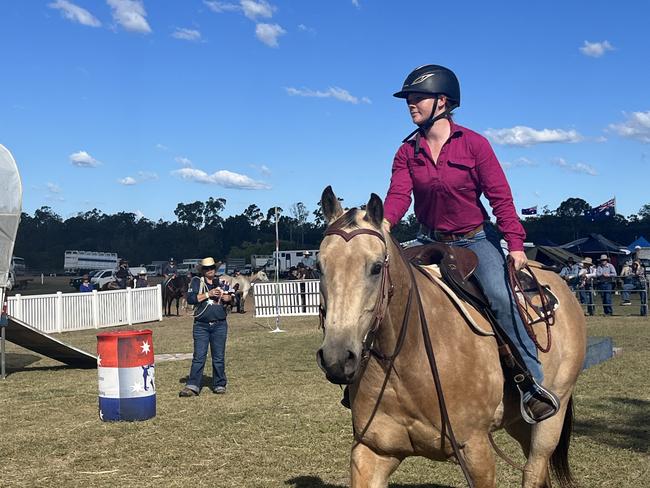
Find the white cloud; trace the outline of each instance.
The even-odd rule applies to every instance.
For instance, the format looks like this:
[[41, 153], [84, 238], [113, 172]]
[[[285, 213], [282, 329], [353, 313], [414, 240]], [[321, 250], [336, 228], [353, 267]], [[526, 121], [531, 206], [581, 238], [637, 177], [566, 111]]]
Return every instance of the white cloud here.
[[271, 18], [276, 8], [264, 0], [254, 1], [256, 0], [241, 0], [240, 3], [242, 9], [245, 16], [251, 20], [255, 21], [259, 18]]
[[304, 24], [299, 24], [298, 26], [298, 30], [303, 32], [307, 32], [311, 34], [316, 34], [316, 30], [313, 28], [309, 27]]
[[272, 24], [260, 23], [256, 25], [256, 37], [261, 41], [267, 45], [271, 47], [278, 47], [278, 37], [282, 35], [286, 34], [286, 32], [281, 26], [277, 24]]
[[176, 30], [172, 33], [172, 37], [183, 40], [192, 41], [199, 41], [201, 38], [201, 33], [197, 30], [190, 29], [184, 28], [176, 28]]
[[128, 186], [134, 185], [138, 182], [133, 178], [134, 177], [128, 176], [119, 180], [118, 180], [120, 184]]
[[129, 186], [144, 182], [145, 181], [153, 180], [157, 180], [158, 176], [155, 172], [139, 171], [137, 177], [127, 176], [124, 178], [117, 180], [120, 184]]
[[600, 57], [604, 55], [608, 51], [613, 51], [614, 47], [606, 40], [602, 42], [596, 42], [592, 43], [585, 40], [583, 46], [579, 48], [580, 52], [585, 55], [591, 57]]
[[511, 162], [502, 162], [501, 164], [504, 169], [507, 169], [519, 167], [527, 167], [538, 166], [537, 162], [530, 160], [525, 157], [521, 157]]
[[228, 12], [237, 11], [241, 10], [241, 6], [236, 4], [232, 3], [217, 1], [210, 1], [204, 0], [204, 4], [211, 10], [216, 13]]
[[331, 87], [324, 91], [313, 90], [307, 88], [299, 89], [291, 87], [284, 88], [288, 94], [292, 96], [312, 97], [321, 98], [334, 98], [340, 101], [355, 104], [361, 103], [359, 102], [370, 104], [371, 100], [367, 97], [359, 98], [350, 94], [347, 90], [339, 87]]
[[66, 0], [57, 0], [47, 5], [49, 8], [60, 10], [62, 15], [66, 18], [74, 22], [77, 22], [83, 25], [94, 27], [100, 27], [102, 23], [87, 10], [72, 3]]
[[270, 176], [271, 174], [271, 170], [265, 165], [261, 165], [260, 170], [261, 173], [266, 176]]
[[142, 0], [107, 0], [108, 5], [113, 9], [112, 15], [115, 21], [121, 25], [127, 31], [147, 34], [152, 32], [152, 31], [146, 19], [147, 14]]
[[47, 191], [51, 193], [61, 193], [61, 188], [57, 184], [50, 182], [49, 181], [46, 185]]
[[178, 170], [173, 171], [172, 174], [185, 180], [192, 181], [199, 183], [209, 184], [213, 184], [227, 188], [240, 189], [246, 189], [259, 190], [272, 188], [266, 183], [257, 181], [245, 175], [225, 170], [222, 170], [209, 174], [204, 171], [194, 168], [183, 168]]
[[192, 166], [192, 162], [189, 158], [181, 156], [177, 156], [175, 159], [175, 161], [185, 167], [190, 167]]
[[630, 114], [624, 113], [626, 119], [624, 122], [616, 124], [609, 124], [608, 129], [623, 137], [635, 139], [645, 143], [650, 143], [650, 111], [645, 112], [634, 112]]
[[359, 0], [352, 0], [352, 3], [355, 7], [360, 8]]
[[69, 159], [74, 166], [90, 168], [99, 166], [101, 163], [90, 155], [87, 151], [79, 151], [74, 153], [69, 156]]
[[166, 151], [169, 149], [168, 146], [164, 145], [160, 143], [157, 143], [155, 146], [155, 148], [159, 150]]
[[524, 126], [516, 126], [512, 128], [494, 129], [489, 129], [485, 131], [485, 135], [496, 144], [519, 146], [528, 146], [543, 143], [562, 142], [573, 143], [582, 141], [583, 137], [577, 131], [573, 130], [566, 131], [561, 129], [546, 129], [538, 130]]
[[587, 164], [583, 163], [571, 163], [567, 162], [564, 158], [555, 158], [552, 163], [566, 170], [578, 173], [586, 174], [592, 176], [598, 175], [597, 171], [591, 166]]

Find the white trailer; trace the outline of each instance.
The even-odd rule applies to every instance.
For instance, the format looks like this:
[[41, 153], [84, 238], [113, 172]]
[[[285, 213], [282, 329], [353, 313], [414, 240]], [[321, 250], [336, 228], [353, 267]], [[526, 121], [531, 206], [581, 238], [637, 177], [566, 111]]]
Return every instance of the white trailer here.
[[[288, 272], [292, 267], [296, 267], [300, 263], [306, 258], [305, 253], [308, 252], [311, 254], [310, 258], [315, 260], [319, 253], [318, 249], [314, 250], [297, 250], [279, 251], [279, 270], [280, 275]], [[266, 266], [266, 271], [275, 272], [275, 265], [278, 253], [274, 251], [273, 255]]]
[[66, 250], [64, 256], [64, 273], [69, 274], [77, 274], [84, 271], [103, 269], [116, 269], [118, 266], [118, 257], [116, 253], [88, 251]]

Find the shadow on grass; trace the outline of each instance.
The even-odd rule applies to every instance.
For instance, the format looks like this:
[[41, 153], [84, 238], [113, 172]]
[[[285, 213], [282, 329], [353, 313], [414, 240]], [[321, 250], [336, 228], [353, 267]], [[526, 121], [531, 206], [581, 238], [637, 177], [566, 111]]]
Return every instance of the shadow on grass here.
[[[285, 481], [285, 484], [290, 486], [292, 488], [346, 488], [348, 485], [342, 485], [327, 483], [323, 481], [320, 477], [312, 476], [300, 476]], [[430, 484], [398, 484], [390, 483], [389, 488], [454, 488], [448, 485]]]
[[15, 373], [22, 372], [47, 371], [54, 371], [68, 369], [75, 369], [75, 367], [66, 365], [38, 366], [34, 367], [29, 367], [33, 364], [41, 360], [43, 358], [37, 355], [20, 353], [16, 353], [6, 352], [6, 370], [7, 376]]
[[[203, 374], [202, 378], [201, 387], [206, 387], [211, 388], [212, 386], [212, 377]], [[189, 375], [180, 378], [179, 381], [180, 384], [184, 385], [186, 384], [188, 379], [189, 379]]]
[[585, 436], [597, 442], [617, 448], [630, 449], [637, 452], [650, 453], [650, 401], [637, 399], [613, 397], [597, 403], [592, 407], [599, 411], [613, 412], [607, 420], [599, 419], [582, 419], [578, 416], [574, 425], [574, 434]]

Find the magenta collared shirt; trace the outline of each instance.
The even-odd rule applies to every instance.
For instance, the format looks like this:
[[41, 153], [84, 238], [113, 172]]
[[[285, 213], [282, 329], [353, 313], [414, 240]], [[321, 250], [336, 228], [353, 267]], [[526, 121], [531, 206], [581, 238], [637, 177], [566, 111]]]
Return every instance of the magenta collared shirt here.
[[471, 231], [490, 218], [480, 200], [480, 194], [486, 195], [497, 221], [497, 226], [507, 242], [510, 251], [523, 251], [525, 232], [516, 213], [510, 188], [503, 171], [487, 139], [475, 132], [451, 122], [451, 135], [441, 150], [438, 161], [434, 163], [426, 139], [420, 138], [420, 151], [415, 155], [415, 138], [408, 141], [399, 148], [393, 161], [391, 183], [384, 204], [384, 217], [393, 225], [397, 224], [409, 208], [412, 194], [415, 200], [415, 214], [418, 221], [431, 229], [446, 232], [463, 233]]

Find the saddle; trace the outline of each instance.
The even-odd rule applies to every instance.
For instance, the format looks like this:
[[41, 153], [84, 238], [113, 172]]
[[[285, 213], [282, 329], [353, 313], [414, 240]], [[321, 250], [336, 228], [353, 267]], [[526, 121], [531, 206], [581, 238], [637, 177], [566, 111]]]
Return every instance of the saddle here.
[[[493, 327], [497, 326], [496, 321], [492, 315], [488, 301], [473, 273], [478, 265], [478, 258], [474, 252], [468, 249], [450, 246], [440, 243], [431, 243], [402, 250], [407, 260], [418, 267], [436, 265], [445, 284], [461, 299], [480, 312]], [[516, 273], [515, 281], [517, 285], [513, 291], [519, 303], [518, 309], [527, 328], [539, 322], [552, 318], [559, 305], [559, 301], [548, 286], [540, 286], [532, 273], [526, 270], [521, 270]], [[473, 327], [476, 332], [485, 332], [479, 329]], [[471, 320], [465, 310], [463, 314]], [[533, 266], [540, 267], [534, 263]]]

